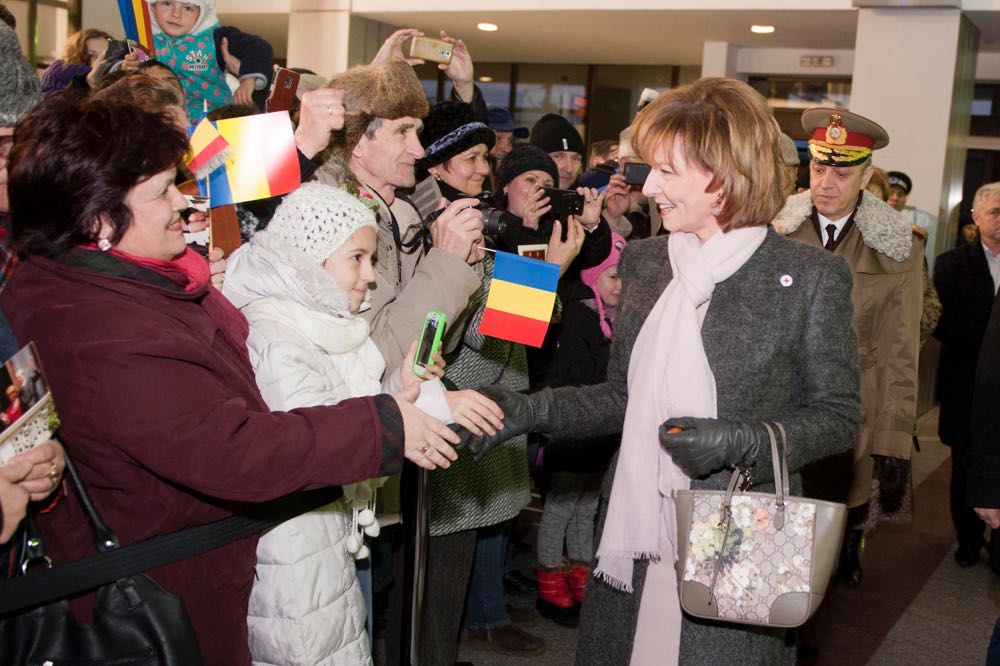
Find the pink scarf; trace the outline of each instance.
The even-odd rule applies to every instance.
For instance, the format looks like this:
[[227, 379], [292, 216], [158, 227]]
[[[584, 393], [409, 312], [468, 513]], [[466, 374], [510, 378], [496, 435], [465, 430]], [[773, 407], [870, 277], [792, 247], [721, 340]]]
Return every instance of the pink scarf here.
[[[659, 445], [658, 426], [673, 416], [717, 417], [715, 380], [703, 346], [700, 329], [716, 284], [728, 279], [753, 255], [766, 236], [766, 227], [750, 227], [717, 234], [702, 245], [696, 235], [680, 231], [670, 235], [668, 248], [673, 277], [645, 321], [632, 350], [628, 376], [628, 399], [621, 447], [604, 530], [598, 553], [596, 575], [617, 589], [632, 593], [633, 565], [636, 559], [660, 560], [661, 554], [672, 554], [671, 565], [676, 558], [676, 522], [673, 491], [689, 488], [689, 480]], [[666, 631], [663, 625], [659, 633], [680, 640], [680, 612], [676, 612], [676, 631]]]

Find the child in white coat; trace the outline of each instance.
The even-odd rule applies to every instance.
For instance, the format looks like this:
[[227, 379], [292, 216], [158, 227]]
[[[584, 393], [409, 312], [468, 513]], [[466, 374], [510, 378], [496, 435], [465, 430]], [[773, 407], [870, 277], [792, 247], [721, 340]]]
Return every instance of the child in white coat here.
[[[411, 372], [415, 341], [402, 368], [386, 373], [384, 360], [369, 336], [368, 322], [356, 314], [364, 307], [369, 283], [374, 281], [372, 262], [376, 247], [374, 212], [345, 190], [309, 182], [285, 198], [267, 227], [230, 257], [223, 292], [244, 313], [250, 325], [248, 345], [257, 383], [268, 406], [275, 410], [335, 404], [345, 399], [401, 390], [419, 384], [420, 394], [415, 405], [446, 422], [471, 422], [501, 427], [502, 413], [495, 404], [472, 391], [446, 393], [438, 378], [423, 382]], [[251, 596], [248, 619], [251, 651], [255, 664], [351, 664], [372, 662], [365, 627], [366, 611], [352, 557], [367, 555], [358, 538], [357, 511], [368, 504], [378, 480], [345, 488], [345, 499], [284, 523], [259, 539], [257, 576]], [[445, 459], [433, 461], [447, 467]]]

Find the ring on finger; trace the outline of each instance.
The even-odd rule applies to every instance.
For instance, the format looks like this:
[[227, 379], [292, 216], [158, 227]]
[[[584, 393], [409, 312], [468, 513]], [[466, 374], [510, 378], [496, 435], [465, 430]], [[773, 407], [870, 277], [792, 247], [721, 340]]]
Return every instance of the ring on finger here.
[[430, 443], [426, 443], [420, 450], [422, 454], [426, 455], [428, 452], [432, 447]]
[[334, 112], [334, 106], [331, 104], [327, 104], [326, 107], [328, 115], [332, 115]]

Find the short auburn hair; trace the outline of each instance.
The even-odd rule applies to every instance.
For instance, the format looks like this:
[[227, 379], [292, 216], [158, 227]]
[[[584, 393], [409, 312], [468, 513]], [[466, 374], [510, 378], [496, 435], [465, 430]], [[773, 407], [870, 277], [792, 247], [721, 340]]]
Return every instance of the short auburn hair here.
[[131, 189], [139, 183], [179, 164], [188, 146], [188, 137], [166, 113], [146, 111], [127, 101], [96, 99], [71, 95], [57, 95], [47, 99], [28, 113], [15, 130], [9, 160], [8, 190], [15, 245], [19, 253], [58, 257], [81, 245], [96, 242], [100, 218], [109, 221], [114, 230], [110, 240], [117, 244], [131, 223], [132, 217], [125, 200]]
[[763, 97], [747, 84], [729, 78], [703, 78], [692, 84], [663, 93], [639, 112], [631, 127], [631, 143], [640, 159], [653, 165], [658, 151], [676, 148], [689, 166], [696, 166], [713, 176], [706, 192], [722, 192], [723, 205], [717, 222], [723, 231], [750, 226], [764, 226], [771, 222], [784, 205], [785, 182], [788, 177], [783, 166], [778, 140], [780, 130]]

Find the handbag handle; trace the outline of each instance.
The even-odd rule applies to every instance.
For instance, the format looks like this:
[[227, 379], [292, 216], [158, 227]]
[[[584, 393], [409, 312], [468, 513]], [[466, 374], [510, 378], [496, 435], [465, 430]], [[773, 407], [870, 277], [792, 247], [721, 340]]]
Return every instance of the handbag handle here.
[[77, 492], [80, 503], [88, 517], [88, 521], [94, 534], [96, 547], [99, 552], [105, 552], [119, 547], [119, 540], [103, 521], [89, 497], [76, 469], [69, 456], [65, 454], [65, 472], [73, 484]]
[[[787, 439], [783, 426], [779, 423], [774, 424], [781, 436], [781, 443], [780, 452], [777, 439], [772, 425], [764, 421], [763, 425], [768, 433], [772, 456], [772, 464], [775, 488], [775, 499], [776, 513], [774, 517], [774, 525], [779, 530], [783, 529], [785, 514], [785, 499], [790, 493], [789, 475], [785, 453], [787, 449]], [[722, 518], [720, 526], [724, 523], [731, 512], [732, 497], [738, 485], [739, 478], [744, 473], [737, 467], [733, 473], [722, 506]]]
[[[772, 455], [772, 464], [775, 487], [775, 502], [776, 512], [771, 522], [777, 530], [782, 530], [784, 525], [786, 504], [785, 499], [790, 493], [789, 475], [786, 456], [787, 440], [783, 426], [779, 423], [774, 424], [781, 436], [781, 451], [771, 423], [762, 422], [768, 433]], [[709, 587], [711, 598], [710, 603], [714, 600], [717, 581], [730, 530], [732, 497], [739, 484], [739, 480], [744, 473], [738, 466], [734, 471], [727, 488], [720, 510], [720, 520], [718, 526], [723, 532], [722, 539]]]

